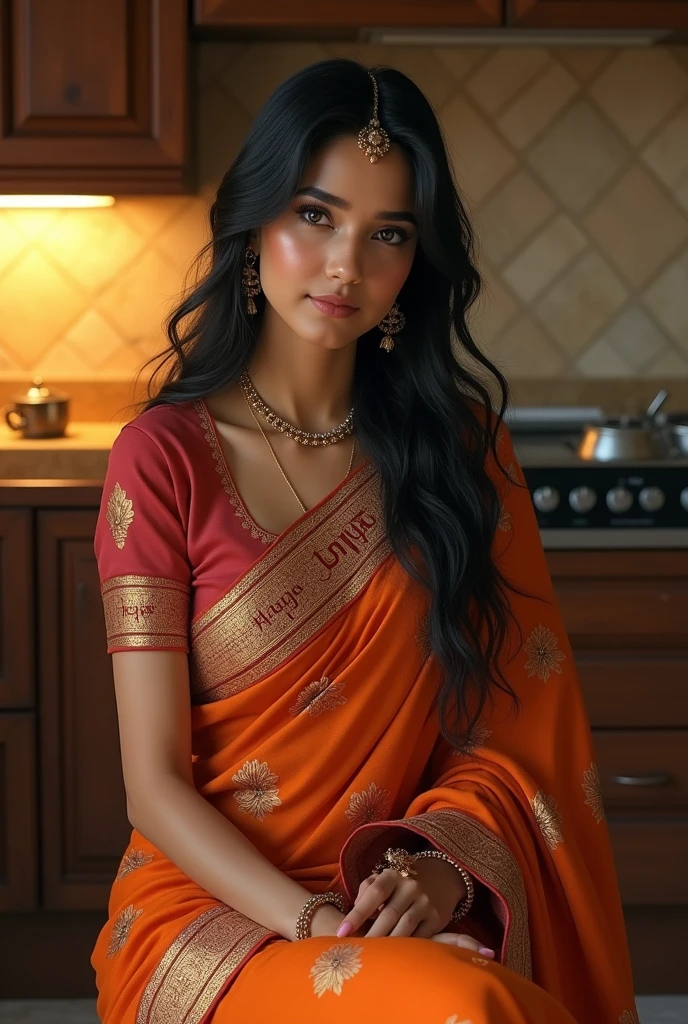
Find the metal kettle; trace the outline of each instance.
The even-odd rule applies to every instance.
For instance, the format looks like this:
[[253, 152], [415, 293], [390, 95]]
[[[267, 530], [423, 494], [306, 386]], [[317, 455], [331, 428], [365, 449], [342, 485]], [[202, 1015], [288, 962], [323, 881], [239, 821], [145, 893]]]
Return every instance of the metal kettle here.
[[34, 377], [32, 386], [26, 393], [12, 396], [11, 402], [3, 408], [6, 423], [11, 429], [20, 433], [23, 438], [29, 439], [52, 438], [64, 436], [69, 417], [69, 397], [64, 393], [44, 387], [41, 377]]

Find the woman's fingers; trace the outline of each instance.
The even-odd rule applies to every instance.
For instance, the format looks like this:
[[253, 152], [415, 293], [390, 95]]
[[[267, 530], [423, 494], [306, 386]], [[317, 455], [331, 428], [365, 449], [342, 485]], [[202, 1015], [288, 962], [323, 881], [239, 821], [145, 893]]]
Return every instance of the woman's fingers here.
[[355, 933], [388, 898], [396, 887], [395, 872], [381, 872], [358, 898], [353, 908], [345, 917], [337, 931], [337, 937], [345, 937]]

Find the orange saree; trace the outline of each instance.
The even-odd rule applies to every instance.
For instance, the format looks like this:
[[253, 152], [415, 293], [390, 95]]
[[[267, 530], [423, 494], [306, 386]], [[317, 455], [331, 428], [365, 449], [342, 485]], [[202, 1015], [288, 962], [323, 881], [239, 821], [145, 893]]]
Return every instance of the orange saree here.
[[[218, 599], [195, 613], [187, 627], [180, 578], [129, 565], [126, 572], [102, 580], [111, 649], [174, 648], [189, 650], [193, 710], [193, 770], [196, 789], [238, 827], [271, 862], [313, 893], [337, 888], [351, 901], [383, 848], [433, 846], [455, 857], [476, 879], [476, 903], [471, 917], [452, 927], [472, 933], [497, 950], [496, 962], [422, 938], [315, 938], [292, 943], [222, 904], [187, 877], [135, 829], [110, 893], [109, 917], [92, 954], [104, 1024], [207, 1024], [394, 1020], [396, 1024], [536, 1024], [632, 1024], [637, 1021], [623, 922], [590, 735], [570, 651], [555, 605], [528, 491], [495, 475], [504, 500], [494, 551], [504, 575], [530, 596], [510, 598], [519, 631], [503, 654], [502, 670], [522, 702], [519, 713], [499, 694], [471, 749], [456, 751], [441, 737], [435, 700], [440, 669], [422, 641], [428, 596], [400, 567], [386, 540], [377, 473], [367, 462], [266, 548]], [[521, 480], [505, 430], [499, 456]]]

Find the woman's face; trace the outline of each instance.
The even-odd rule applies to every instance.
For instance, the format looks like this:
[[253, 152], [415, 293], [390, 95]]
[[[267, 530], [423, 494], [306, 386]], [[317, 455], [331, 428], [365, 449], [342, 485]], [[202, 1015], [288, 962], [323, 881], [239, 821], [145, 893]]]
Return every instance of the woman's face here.
[[396, 146], [372, 165], [351, 136], [332, 143], [310, 162], [296, 195], [280, 218], [260, 228], [254, 247], [258, 253], [261, 284], [268, 303], [265, 316], [271, 316], [271, 308], [299, 337], [327, 348], [342, 348], [377, 324], [391, 308], [411, 268], [417, 243], [410, 170], [403, 152]]

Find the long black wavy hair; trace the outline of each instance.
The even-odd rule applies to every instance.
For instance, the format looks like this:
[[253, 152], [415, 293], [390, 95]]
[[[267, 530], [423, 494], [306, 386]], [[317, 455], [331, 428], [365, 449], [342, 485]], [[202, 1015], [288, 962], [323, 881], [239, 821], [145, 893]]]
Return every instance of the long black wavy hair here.
[[[357, 339], [353, 393], [355, 431], [363, 448], [380, 473], [387, 530], [394, 552], [407, 572], [430, 591], [425, 637], [443, 671], [438, 696], [442, 734], [457, 749], [469, 747], [476, 723], [497, 687], [519, 702], [498, 665], [511, 617], [505, 593], [508, 586], [490, 555], [500, 510], [497, 488], [485, 468], [490, 452], [498, 465], [497, 433], [509, 397], [505, 378], [475, 345], [467, 324], [467, 312], [479, 293], [480, 279], [474, 263], [472, 230], [455, 185], [438, 121], [427, 99], [409, 78], [393, 68], [375, 68], [381, 124], [411, 164], [419, 242], [412, 267], [397, 300], [407, 319], [401, 342], [391, 356], [380, 349], [377, 328]], [[237, 156], [224, 177], [210, 209], [211, 240], [198, 258], [204, 267], [166, 325], [170, 346], [157, 358], [144, 408], [199, 399], [233, 383], [250, 360], [258, 340], [265, 297], [257, 296], [258, 315], [248, 316], [240, 285], [248, 232], [279, 217], [296, 193], [310, 158], [334, 139], [357, 134], [372, 116], [373, 89], [368, 69], [352, 60], [334, 59], [316, 63], [296, 73], [275, 90], [256, 117]], [[501, 398], [494, 409], [488, 380]]]

